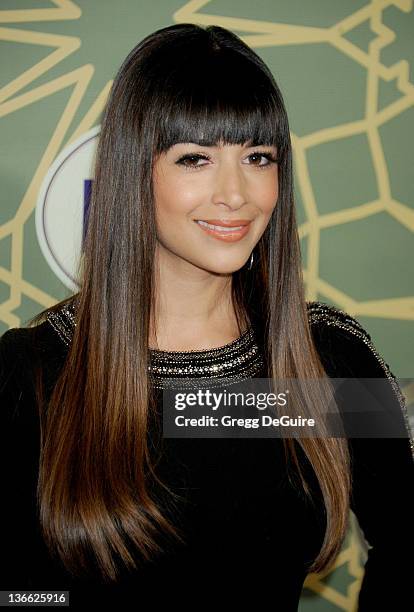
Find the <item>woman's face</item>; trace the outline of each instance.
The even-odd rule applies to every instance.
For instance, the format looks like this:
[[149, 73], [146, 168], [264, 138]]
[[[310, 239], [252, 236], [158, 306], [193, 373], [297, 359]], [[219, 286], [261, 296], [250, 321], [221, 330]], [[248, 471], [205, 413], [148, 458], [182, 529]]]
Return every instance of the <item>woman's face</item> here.
[[[278, 199], [278, 166], [275, 161], [277, 154], [276, 147], [239, 145], [202, 146], [191, 143], [178, 143], [159, 156], [154, 165], [154, 185], [158, 246], [161, 254], [185, 261], [204, 270], [224, 274], [233, 273], [244, 265], [265, 230]], [[213, 222], [234, 222], [239, 226], [248, 222], [242, 231], [230, 233], [205, 230], [197, 221]]]

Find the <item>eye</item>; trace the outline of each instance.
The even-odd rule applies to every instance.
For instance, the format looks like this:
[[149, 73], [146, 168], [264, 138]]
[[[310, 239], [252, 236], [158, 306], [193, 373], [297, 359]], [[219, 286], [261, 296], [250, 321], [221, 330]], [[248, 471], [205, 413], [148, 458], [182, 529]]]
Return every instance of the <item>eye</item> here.
[[[186, 154], [180, 157], [176, 162], [177, 165], [181, 165], [190, 170], [195, 170], [207, 164], [202, 163], [199, 165], [198, 161], [202, 160], [211, 161], [211, 159], [208, 155], [191, 153], [192, 154]], [[266, 161], [266, 163], [254, 163], [252, 164], [262, 169], [270, 166], [274, 163], [277, 163], [277, 159], [270, 152], [266, 151], [258, 151], [249, 155], [247, 159], [259, 159], [264, 158]]]
[[253, 153], [248, 156], [248, 159], [255, 158], [263, 158], [268, 161], [265, 163], [254, 164], [252, 165], [256, 165], [261, 168], [265, 168], [273, 164], [273, 163], [277, 163], [277, 159], [269, 152], [263, 151], [258, 151]]
[[197, 162], [198, 160], [203, 159], [207, 161], [211, 159], [206, 155], [196, 154], [186, 154], [178, 159], [176, 163], [182, 165], [188, 169], [195, 169], [206, 164], [197, 164], [192, 162]]

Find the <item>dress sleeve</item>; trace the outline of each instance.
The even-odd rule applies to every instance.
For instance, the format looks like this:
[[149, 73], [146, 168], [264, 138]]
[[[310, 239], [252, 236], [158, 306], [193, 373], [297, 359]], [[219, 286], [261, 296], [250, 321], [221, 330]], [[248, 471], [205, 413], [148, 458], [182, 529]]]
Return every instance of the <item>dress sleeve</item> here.
[[0, 590], [25, 590], [29, 585], [28, 581], [29, 567], [29, 554], [33, 529], [31, 521], [34, 517], [28, 509], [33, 508], [33, 499], [34, 483], [31, 479], [31, 473], [35, 473], [36, 467], [33, 463], [32, 452], [34, 441], [33, 425], [28, 413], [30, 391], [24, 349], [26, 335], [24, 329], [14, 328], [5, 332], [0, 338], [0, 427], [1, 443], [0, 479], [2, 495], [0, 531], [2, 566]]
[[405, 611], [410, 608], [409, 602], [412, 598], [414, 539], [414, 443], [408, 419], [405, 401], [400, 388], [389, 366], [376, 349], [369, 334], [361, 327], [357, 321], [349, 316], [332, 320], [332, 325], [326, 327], [324, 345], [330, 355], [339, 363], [335, 376], [361, 378], [388, 378], [391, 401], [387, 398], [386, 410], [391, 409], [394, 415], [399, 414], [406, 432], [406, 437], [364, 437], [349, 438], [352, 477], [351, 508], [357, 518], [369, 547], [363, 580], [359, 595], [358, 612], [371, 612], [377, 610]]

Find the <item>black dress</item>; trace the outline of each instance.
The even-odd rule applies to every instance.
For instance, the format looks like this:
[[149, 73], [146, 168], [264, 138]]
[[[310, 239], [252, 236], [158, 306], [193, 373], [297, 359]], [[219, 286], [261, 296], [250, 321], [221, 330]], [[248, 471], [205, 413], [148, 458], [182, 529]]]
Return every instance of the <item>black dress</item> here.
[[[243, 608], [254, 601], [257, 609], [296, 611], [309, 564], [320, 550], [326, 525], [321, 492], [306, 457], [298, 451], [316, 501], [314, 506], [288, 480], [281, 439], [263, 438], [163, 439], [164, 453], [158, 468], [162, 480], [186, 499], [176, 517], [186, 534], [186, 546], [169, 547], [159, 559], [133, 575], [125, 573], [117, 586], [108, 587], [90, 578], [75, 580], [50, 556], [40, 535], [36, 509], [36, 490], [39, 450], [39, 423], [34, 402], [32, 372], [34, 361], [39, 359], [44, 369], [47, 392], [51, 391], [66, 355], [76, 321], [74, 309], [69, 304], [35, 328], [14, 328], [4, 333], [0, 340], [0, 388], [2, 448], [3, 454], [1, 465], [2, 489], [1, 553], [3, 565], [0, 590], [70, 590], [70, 608], [75, 609], [83, 604], [116, 606], [121, 610], [138, 610], [141, 603], [179, 605], [184, 609], [196, 609], [208, 603], [220, 608], [227, 603]], [[369, 612], [382, 609], [407, 610], [412, 593], [411, 580], [412, 570], [414, 499], [414, 443], [409, 429], [404, 399], [388, 366], [374, 348], [370, 336], [353, 317], [331, 306], [318, 302], [308, 302], [308, 312], [314, 341], [328, 375], [333, 378], [348, 377], [387, 378], [393, 388], [393, 400], [407, 427], [407, 438], [350, 439], [353, 485], [351, 506], [370, 546], [359, 601], [359, 612]], [[182, 352], [152, 351], [150, 373], [154, 386], [162, 391], [164, 378], [195, 376], [194, 372], [203, 372], [214, 377], [225, 369], [226, 377], [238, 380], [261, 376], [263, 363], [253, 328], [249, 328], [234, 342], [213, 350]]]

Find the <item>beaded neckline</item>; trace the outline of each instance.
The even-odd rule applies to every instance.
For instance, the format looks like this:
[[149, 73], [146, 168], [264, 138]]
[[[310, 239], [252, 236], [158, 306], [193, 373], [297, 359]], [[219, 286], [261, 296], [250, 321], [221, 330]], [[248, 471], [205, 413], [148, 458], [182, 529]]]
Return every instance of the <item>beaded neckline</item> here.
[[[177, 387], [191, 387], [196, 383], [199, 387], [221, 385], [225, 379], [227, 385], [263, 374], [264, 360], [256, 339], [254, 328], [251, 324], [240, 336], [231, 342], [221, 346], [207, 349], [184, 351], [169, 351], [149, 348], [149, 354], [150, 362], [148, 366], [149, 377], [154, 387], [158, 389]], [[73, 301], [62, 307], [59, 311], [48, 313], [47, 319], [65, 345], [69, 347], [76, 324], [76, 309]]]
[[[224, 346], [202, 351], [174, 352], [150, 350], [149, 376], [155, 387], [160, 389], [170, 386], [171, 379], [181, 383], [183, 378], [188, 378], [191, 384], [191, 377], [204, 377], [210, 387], [215, 379], [229, 378], [238, 381], [263, 374], [264, 360], [255, 338], [254, 328], [249, 328], [238, 339]], [[370, 336], [358, 321], [348, 313], [332, 305], [317, 301], [307, 302], [307, 314], [311, 327], [322, 324], [342, 329], [347, 334], [354, 336], [366, 345], [380, 365], [391, 384], [398, 399], [405, 420], [410, 442], [411, 452], [414, 460], [414, 439], [408, 417], [406, 401], [396, 380], [388, 365], [376, 349]], [[75, 305], [73, 299], [57, 311], [48, 313], [46, 318], [65, 346], [69, 346], [76, 326]], [[197, 378], [197, 386], [202, 379]]]
[[219, 353], [235, 346], [242, 342], [247, 335], [252, 333], [253, 329], [251, 324], [242, 334], [232, 341], [218, 347], [214, 347], [209, 349], [198, 349], [182, 351], [157, 349], [153, 348], [149, 348], [150, 353], [155, 357], [162, 356], [168, 356], [189, 355], [193, 356], [204, 355], [207, 353]]
[[155, 388], [162, 388], [178, 386], [193, 386], [195, 377], [198, 386], [213, 386], [225, 379], [228, 384], [256, 376], [263, 370], [264, 361], [256, 340], [254, 329], [251, 325], [242, 335], [228, 344], [210, 349], [190, 351], [155, 351], [150, 348], [150, 359], [151, 363], [148, 368]]

